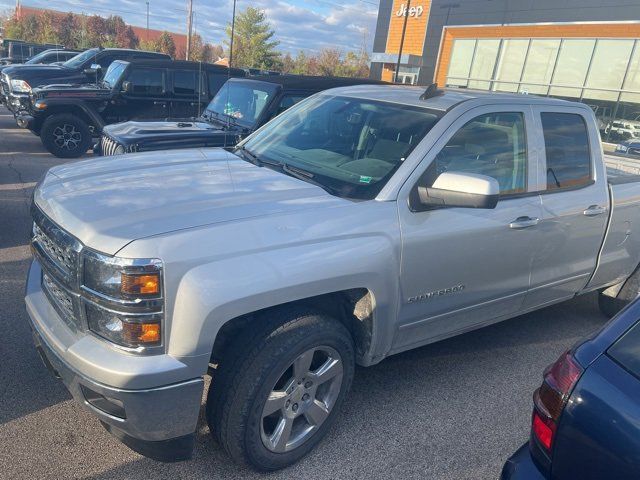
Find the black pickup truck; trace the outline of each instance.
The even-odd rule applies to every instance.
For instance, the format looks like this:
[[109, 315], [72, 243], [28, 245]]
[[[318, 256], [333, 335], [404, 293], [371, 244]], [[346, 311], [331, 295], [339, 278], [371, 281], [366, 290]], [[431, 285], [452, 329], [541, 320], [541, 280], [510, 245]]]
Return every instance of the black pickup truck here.
[[20, 113], [17, 117], [18, 125], [40, 135], [42, 143], [48, 151], [60, 158], [73, 158], [81, 156], [91, 147], [93, 137], [99, 137], [105, 125], [134, 119], [143, 120], [198, 116], [230, 76], [245, 76], [245, 71], [238, 69], [229, 69], [224, 66], [183, 61], [163, 60], [137, 60], [129, 62], [118, 60], [112, 63], [101, 82], [91, 85], [52, 85], [35, 89], [32, 93], [28, 111]]
[[17, 65], [6, 68], [0, 75], [0, 92], [6, 105], [15, 115], [28, 107], [29, 96], [33, 89], [40, 86], [55, 84], [86, 84], [99, 82], [113, 61], [118, 60], [150, 59], [170, 59], [170, 56], [162, 53], [125, 49], [107, 48], [93, 48], [73, 57], [61, 65]]
[[351, 78], [287, 75], [274, 75], [234, 79], [227, 81], [201, 115], [195, 118], [175, 118], [167, 121], [143, 122], [132, 121], [110, 125], [104, 128], [101, 141], [94, 148], [94, 153], [101, 155], [109, 155], [143, 151], [206, 147], [231, 147], [273, 118], [298, 102], [318, 92], [337, 87], [361, 84], [384, 83], [375, 80]]

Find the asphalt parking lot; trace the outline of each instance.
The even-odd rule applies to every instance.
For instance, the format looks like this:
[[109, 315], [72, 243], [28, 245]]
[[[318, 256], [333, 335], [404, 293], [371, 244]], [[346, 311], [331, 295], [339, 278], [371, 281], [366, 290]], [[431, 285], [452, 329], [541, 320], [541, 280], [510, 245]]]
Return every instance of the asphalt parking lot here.
[[334, 430], [310, 456], [288, 470], [265, 476], [235, 466], [210, 436], [206, 422], [201, 418], [195, 455], [191, 461], [174, 464], [160, 464], [135, 454], [109, 435], [92, 416], [75, 404], [61, 383], [52, 377], [41, 363], [32, 344], [23, 303], [24, 281], [30, 257], [28, 246], [30, 223], [28, 214], [31, 190], [46, 169], [62, 161], [46, 153], [37, 137], [16, 127], [12, 117], [0, 108], [0, 325], [3, 329], [0, 339], [0, 478], [155, 478], [302, 478], [311, 479], [365, 478], [496, 479], [506, 458], [528, 438], [532, 391], [540, 384], [542, 369], [576, 341], [607, 321], [599, 312], [593, 296], [581, 298], [455, 338], [392, 357], [373, 367], [357, 371], [353, 389]]

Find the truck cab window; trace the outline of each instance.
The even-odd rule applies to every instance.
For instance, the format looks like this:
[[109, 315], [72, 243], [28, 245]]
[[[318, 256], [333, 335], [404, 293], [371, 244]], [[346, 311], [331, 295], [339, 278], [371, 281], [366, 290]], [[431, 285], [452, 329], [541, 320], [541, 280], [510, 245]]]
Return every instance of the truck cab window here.
[[564, 188], [573, 188], [588, 185], [591, 181], [591, 158], [589, 146], [589, 139], [585, 122], [582, 116], [576, 114], [550, 113], [541, 113], [543, 132], [545, 144], [546, 158], [547, 190], [554, 190]]
[[526, 192], [527, 164], [527, 155], [523, 113], [500, 112], [482, 115], [474, 118], [457, 131], [436, 157], [428, 172], [433, 181], [444, 171], [482, 174], [494, 178], [499, 182], [501, 195]]

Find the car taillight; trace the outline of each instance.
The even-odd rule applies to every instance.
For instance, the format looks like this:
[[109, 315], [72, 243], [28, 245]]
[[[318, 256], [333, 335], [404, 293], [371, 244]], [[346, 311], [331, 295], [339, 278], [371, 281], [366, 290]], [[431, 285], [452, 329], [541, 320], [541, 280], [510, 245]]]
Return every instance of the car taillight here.
[[557, 361], [545, 370], [543, 383], [534, 394], [534, 410], [532, 418], [532, 432], [541, 445], [549, 452], [552, 447], [558, 421], [569, 397], [583, 370], [573, 357], [570, 352], [565, 352]]

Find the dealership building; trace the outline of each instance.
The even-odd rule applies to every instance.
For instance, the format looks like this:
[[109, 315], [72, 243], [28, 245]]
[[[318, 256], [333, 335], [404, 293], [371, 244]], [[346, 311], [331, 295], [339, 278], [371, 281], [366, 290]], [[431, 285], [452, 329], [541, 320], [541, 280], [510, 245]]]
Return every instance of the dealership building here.
[[618, 0], [411, 0], [381, 0], [372, 56], [371, 73], [373, 78], [392, 81], [396, 78], [396, 66], [399, 58], [398, 82], [425, 85], [435, 81], [442, 86], [550, 96], [581, 101], [590, 105], [598, 117], [602, 134], [611, 141], [617, 141], [634, 135], [634, 129], [640, 139], [640, 1]]

